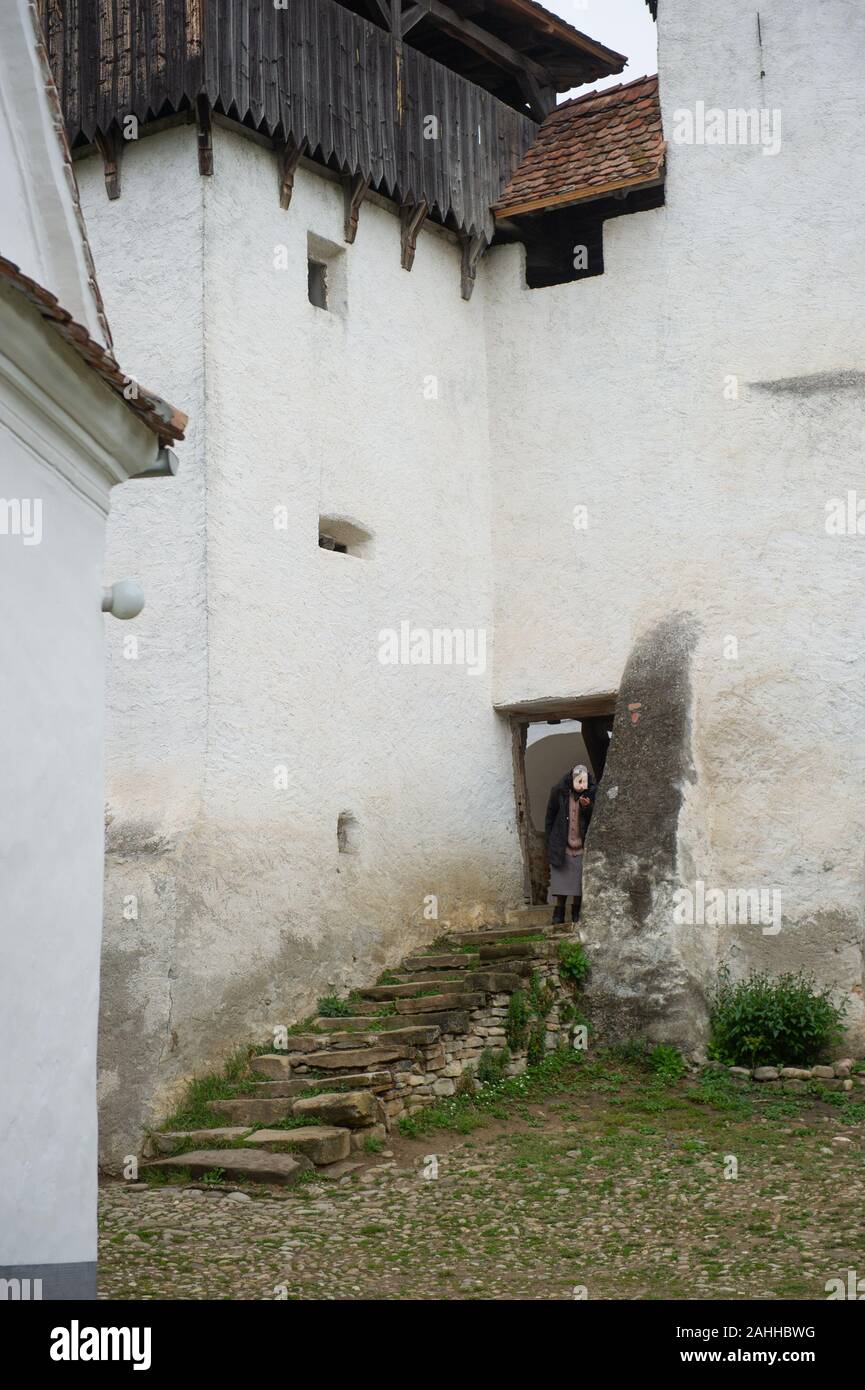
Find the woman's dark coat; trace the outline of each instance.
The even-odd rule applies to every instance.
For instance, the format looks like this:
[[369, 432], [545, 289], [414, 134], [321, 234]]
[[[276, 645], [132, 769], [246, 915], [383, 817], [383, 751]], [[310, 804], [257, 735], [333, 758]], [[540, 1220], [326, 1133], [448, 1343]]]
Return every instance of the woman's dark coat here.
[[[553, 786], [549, 798], [545, 822], [545, 834], [549, 864], [556, 868], [561, 868], [565, 862], [568, 833], [569, 811], [569, 799], [572, 788], [572, 770], [569, 770], [561, 780]], [[579, 806], [579, 821], [581, 838], [584, 844], [594, 805], [594, 801], [597, 788], [594, 780], [589, 773], [587, 791], [578, 794], [588, 796], [591, 804], [587, 807]]]

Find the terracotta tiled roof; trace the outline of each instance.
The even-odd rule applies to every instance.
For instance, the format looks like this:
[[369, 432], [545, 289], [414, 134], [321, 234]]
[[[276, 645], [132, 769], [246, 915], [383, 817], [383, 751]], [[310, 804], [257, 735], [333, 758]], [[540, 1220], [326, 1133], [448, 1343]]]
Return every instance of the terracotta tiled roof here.
[[657, 75], [573, 99], [556, 107], [541, 125], [538, 134], [494, 207], [498, 218], [575, 203], [619, 190], [653, 185], [663, 181], [664, 147]]
[[[161, 445], [165, 446], [184, 437], [187, 417], [156, 395], [146, 390], [123, 373], [111, 353], [90, 337], [86, 329], [72, 319], [71, 315], [60, 306], [55, 296], [25, 274], [12, 262], [0, 255], [0, 283], [8, 284], [23, 295], [81, 358], [158, 437]], [[130, 394], [129, 387], [134, 386], [135, 392]]]

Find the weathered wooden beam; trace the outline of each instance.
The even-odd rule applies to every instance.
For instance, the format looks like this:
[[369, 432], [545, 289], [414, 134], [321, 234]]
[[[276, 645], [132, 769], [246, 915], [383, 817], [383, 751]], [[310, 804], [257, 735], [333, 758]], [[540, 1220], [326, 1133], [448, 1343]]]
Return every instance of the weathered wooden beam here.
[[343, 177], [344, 213], [344, 240], [349, 244], [354, 243], [357, 231], [360, 207], [369, 189], [371, 181], [369, 177], [359, 174]]
[[488, 243], [482, 235], [470, 236], [464, 235], [460, 237], [462, 248], [461, 279], [461, 294], [463, 299], [467, 301], [471, 298], [475, 283], [477, 269], [480, 259], [487, 247]]
[[201, 94], [196, 97], [196, 110], [198, 161], [200, 175], [213, 175], [213, 155], [211, 113], [210, 102], [206, 95]]
[[119, 126], [113, 125], [107, 135], [100, 130], [95, 131], [95, 143], [103, 160], [105, 185], [108, 198], [112, 200], [119, 198], [121, 189], [121, 161], [124, 142]]
[[[368, 0], [368, 5], [371, 10], [376, 12], [388, 29], [392, 29], [392, 12], [390, 0]], [[401, 0], [394, 0], [397, 5], [401, 4]]]
[[280, 207], [284, 210], [288, 210], [292, 196], [295, 174], [300, 159], [306, 146], [306, 141], [302, 140], [298, 145], [291, 136], [286, 140], [282, 141], [277, 145], [278, 159], [278, 180]]
[[429, 209], [427, 202], [421, 202], [402, 204], [400, 211], [401, 233], [401, 263], [404, 270], [411, 271], [415, 255], [417, 235], [428, 215]]
[[497, 66], [517, 74], [531, 73], [541, 86], [555, 85], [548, 70], [524, 53], [519, 52], [503, 40], [460, 15], [441, 0], [418, 0], [417, 4], [409, 14], [413, 14], [415, 8], [424, 12], [414, 19], [415, 24], [425, 13], [443, 31], [460, 40]]
[[400, 21], [400, 30], [401, 36], [405, 36], [420, 21], [429, 14], [429, 7], [422, 3], [416, 3], [402, 13]]
[[516, 74], [519, 85], [534, 117], [540, 122], [544, 120], [556, 106], [556, 91], [552, 82], [541, 83], [529, 70]]

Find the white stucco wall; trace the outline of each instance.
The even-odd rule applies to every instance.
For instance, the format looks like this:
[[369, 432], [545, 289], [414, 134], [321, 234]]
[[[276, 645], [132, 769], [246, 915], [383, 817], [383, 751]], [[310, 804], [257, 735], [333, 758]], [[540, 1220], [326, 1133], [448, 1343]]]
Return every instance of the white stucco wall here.
[[[729, 953], [735, 967], [808, 968], [854, 992], [850, 1016], [862, 1047], [863, 748], [860, 736], [865, 668], [861, 616], [865, 558], [861, 536], [827, 537], [825, 502], [858, 485], [863, 431], [865, 252], [859, 232], [865, 159], [859, 133], [865, 12], [847, 0], [798, 9], [775, 0], [761, 8], [763, 80], [753, 11], [720, 12], [710, 0], [663, 0], [660, 22], [660, 85], [668, 153], [666, 207], [606, 223], [604, 276], [549, 289], [525, 290], [518, 247], [494, 251], [487, 265], [487, 343], [495, 485], [496, 701], [587, 695], [620, 687], [633, 641], [668, 620], [697, 622], [689, 709], [695, 780], [684, 783], [675, 882], [780, 891], [785, 925], [775, 937], [749, 925], [731, 930], [698, 929], [676, 950], [694, 953], [693, 970], [708, 974]], [[675, 112], [700, 100], [708, 107], [779, 109], [782, 149], [772, 157], [753, 147], [678, 145], [671, 140]], [[661, 894], [650, 916], [648, 935], [669, 933], [670, 901]], [[664, 710], [643, 706], [639, 736], [651, 743]], [[588, 529], [574, 530], [573, 508], [588, 507]], [[738, 399], [724, 399], [729, 377], [738, 380]], [[622, 798], [605, 809], [610, 820], [623, 812]], [[729, 636], [738, 640], [738, 657], [724, 655]], [[786, 392], [770, 386], [787, 377], [798, 381]]]
[[[301, 167], [289, 211], [279, 209], [273, 154], [223, 127], [215, 128], [214, 177], [199, 178], [191, 126], [139, 141], [125, 152], [122, 199], [108, 205], [96, 160], [78, 164], [82, 195], [117, 347], [132, 372], [146, 358], [150, 385], [186, 409], [195, 423], [166, 513], [156, 483], [122, 489], [113, 512], [109, 556], [134, 567], [152, 596], [140, 625], [139, 660], [127, 661], [113, 639], [109, 671], [108, 854], [103, 1020], [102, 1129], [106, 1158], [137, 1149], [142, 1116], [156, 1120], [176, 1083], [232, 1048], [304, 1013], [328, 990], [367, 980], [449, 922], [483, 919], [518, 901], [521, 884], [507, 726], [491, 707], [491, 645], [483, 674], [462, 666], [382, 666], [378, 633], [401, 625], [480, 630], [491, 644], [491, 559], [483, 302], [461, 300], [459, 249], [446, 235], [423, 233], [411, 275], [400, 267], [399, 220], [379, 205], [363, 205], [356, 244], [342, 249], [330, 278], [341, 312], [318, 311], [307, 300], [307, 237], [343, 247], [341, 187]], [[318, 548], [319, 515], [348, 517], [373, 534], [363, 559]], [[337, 821], [341, 811], [356, 817], [356, 853], [338, 854]], [[422, 917], [426, 895], [439, 896], [439, 922]], [[122, 915], [135, 895], [137, 921]], [[288, 786], [273, 785], [284, 766]]]
[[[340, 250], [330, 276], [339, 312], [316, 311], [306, 296], [308, 238], [343, 247], [340, 186], [302, 166], [288, 212], [279, 209], [273, 153], [217, 125], [212, 179], [198, 176], [193, 128], [166, 130], [125, 150], [121, 200], [107, 203], [97, 160], [78, 164], [99, 274], [121, 357], [195, 421], [168, 508], [159, 482], [117, 499], [108, 556], [138, 571], [151, 594], [136, 662], [111, 643], [109, 688], [109, 837], [103, 1024], [103, 1134], [106, 1159], [137, 1148], [141, 1120], [158, 1118], [180, 1081], [268, 1027], [303, 1015], [326, 990], [368, 980], [435, 929], [420, 919], [424, 895], [438, 893], [441, 922], [493, 916], [520, 898], [507, 727], [492, 706], [624, 692], [587, 868], [587, 926], [598, 974], [654, 1035], [694, 1043], [705, 1024], [705, 992], [720, 961], [812, 970], [851, 994], [851, 1046], [865, 1047], [862, 1029], [861, 540], [825, 535], [825, 501], [854, 486], [862, 434], [863, 278], [858, 7], [839, 0], [800, 13], [774, 0], [761, 7], [762, 55], [752, 13], [721, 14], [709, 0], [664, 0], [660, 37], [661, 94], [668, 138], [680, 106], [762, 107], [781, 111], [781, 149], [670, 144], [666, 207], [607, 223], [603, 277], [537, 291], [525, 288], [520, 248], [503, 247], [485, 257], [471, 303], [460, 300], [458, 250], [445, 235], [422, 231], [412, 274], [402, 271], [394, 211], [364, 204], [356, 244]], [[485, 629], [490, 667], [482, 677], [451, 668], [380, 666], [378, 632], [401, 623]], [[672, 927], [672, 893], [699, 880], [724, 889], [766, 888], [782, 894], [783, 930]], [[365, 559], [324, 552], [316, 544], [318, 515], [345, 517], [373, 534]], [[357, 853], [337, 854], [339, 813], [356, 817]], [[574, 530], [573, 508], [588, 507], [588, 529]]]
[[104, 678], [102, 597], [105, 523], [112, 476], [137, 456], [139, 468], [155, 463], [156, 439], [94, 375], [16, 291], [4, 284], [0, 291], [0, 633], [4, 676], [0, 693], [0, 754], [5, 771], [0, 826], [3, 847], [3, 967], [0, 973], [0, 1054], [3, 1058], [0, 1118], [0, 1277], [26, 1280], [22, 1298], [95, 1298], [97, 1145], [96, 1060], [102, 911]]

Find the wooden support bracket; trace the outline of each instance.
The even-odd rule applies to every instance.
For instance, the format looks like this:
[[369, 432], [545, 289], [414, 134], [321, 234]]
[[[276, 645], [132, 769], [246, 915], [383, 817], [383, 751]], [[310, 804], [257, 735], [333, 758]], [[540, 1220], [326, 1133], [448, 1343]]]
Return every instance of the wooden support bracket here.
[[351, 176], [346, 175], [343, 179], [344, 207], [344, 239], [349, 245], [354, 243], [357, 231], [360, 207], [370, 187], [371, 178], [358, 174]]
[[468, 301], [471, 297], [474, 288], [478, 263], [487, 248], [488, 243], [483, 235], [461, 236], [462, 252], [461, 275], [461, 294], [463, 299]]
[[423, 201], [403, 204], [400, 210], [401, 236], [401, 263], [404, 270], [411, 271], [415, 255], [417, 235], [428, 215], [429, 209], [427, 202]]
[[540, 81], [533, 72], [527, 70], [516, 74], [518, 83], [535, 119], [541, 123], [556, 108], [556, 93], [555, 86], [549, 81]]
[[196, 99], [196, 111], [198, 158], [199, 174], [204, 175], [213, 175], [213, 157], [211, 111], [209, 99], [204, 95], [199, 95]]
[[306, 140], [302, 140], [298, 145], [291, 136], [278, 146], [278, 174], [280, 207], [286, 211], [289, 207], [293, 191], [295, 173], [300, 159], [306, 147]]
[[121, 189], [121, 160], [124, 141], [121, 130], [114, 123], [107, 136], [97, 129], [95, 133], [95, 142], [103, 160], [105, 185], [108, 198], [112, 200], [119, 198]]

